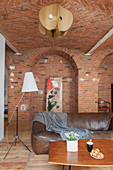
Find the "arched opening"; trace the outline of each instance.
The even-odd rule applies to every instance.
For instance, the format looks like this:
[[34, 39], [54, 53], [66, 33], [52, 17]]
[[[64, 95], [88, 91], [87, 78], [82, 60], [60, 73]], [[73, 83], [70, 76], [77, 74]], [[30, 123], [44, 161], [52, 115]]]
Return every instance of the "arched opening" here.
[[99, 69], [99, 78], [98, 93], [98, 97], [100, 100], [104, 100], [110, 103], [110, 106], [112, 110], [113, 108], [113, 103], [112, 105], [113, 99], [113, 88], [112, 90], [113, 86], [113, 54], [110, 54], [108, 55], [104, 58], [100, 64]]
[[33, 68], [33, 72], [36, 79], [37, 85], [39, 90], [39, 94], [35, 93], [36, 94], [33, 93], [31, 97], [32, 106], [31, 110], [33, 115], [32, 116], [39, 111], [44, 110], [46, 110], [46, 100], [47, 88], [47, 84], [48, 78], [53, 77], [53, 78], [57, 77], [58, 78], [62, 78], [62, 112], [71, 113], [77, 113], [78, 111], [78, 70], [76, 64], [72, 58], [66, 53], [62, 51], [56, 51], [50, 52], [48, 51], [43, 54], [42, 55], [39, 60], [35, 61], [35, 64]]

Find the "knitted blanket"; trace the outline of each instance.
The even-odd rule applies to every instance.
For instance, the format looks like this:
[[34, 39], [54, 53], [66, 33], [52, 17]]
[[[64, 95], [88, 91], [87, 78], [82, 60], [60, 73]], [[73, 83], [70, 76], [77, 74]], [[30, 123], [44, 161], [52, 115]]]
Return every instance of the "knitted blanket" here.
[[36, 114], [33, 121], [38, 121], [46, 125], [46, 130], [52, 132], [59, 133], [62, 139], [65, 140], [66, 140], [65, 132], [66, 134], [66, 132], [70, 132], [72, 131], [78, 134], [79, 135], [78, 139], [87, 139], [90, 134], [93, 133], [93, 132], [86, 129], [75, 128], [71, 128], [67, 126], [67, 113], [63, 113], [51, 112], [41, 111], [37, 114]]

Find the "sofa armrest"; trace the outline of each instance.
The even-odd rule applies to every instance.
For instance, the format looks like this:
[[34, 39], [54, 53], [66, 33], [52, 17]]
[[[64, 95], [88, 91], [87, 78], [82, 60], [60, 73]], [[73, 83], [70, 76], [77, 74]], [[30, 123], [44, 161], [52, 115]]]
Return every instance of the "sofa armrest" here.
[[34, 134], [32, 132], [31, 139], [32, 148], [34, 152], [34, 153], [38, 155], [39, 154], [48, 154], [49, 152], [49, 142], [51, 141], [55, 141], [62, 140], [59, 134], [53, 132], [49, 132], [44, 130], [42, 131], [37, 131], [37, 134], [35, 131]]
[[42, 131], [46, 131], [46, 126], [42, 123], [38, 121], [33, 121], [32, 129], [32, 133], [35, 134], [37, 134], [37, 132]]

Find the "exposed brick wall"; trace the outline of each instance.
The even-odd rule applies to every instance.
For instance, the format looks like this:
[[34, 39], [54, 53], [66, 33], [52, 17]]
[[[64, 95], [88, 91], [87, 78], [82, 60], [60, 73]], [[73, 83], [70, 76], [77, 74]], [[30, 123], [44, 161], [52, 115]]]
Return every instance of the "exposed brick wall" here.
[[[31, 71], [30, 66], [26, 63], [28, 62], [24, 62], [28, 59], [27, 58], [26, 56], [19, 57], [21, 56], [15, 56], [14, 53], [10, 52], [9, 52], [5, 55], [7, 56], [6, 59], [6, 63], [8, 67], [9, 70], [8, 75], [9, 73], [8, 88], [8, 111], [9, 117], [11, 116], [15, 109], [22, 95], [21, 91], [22, 87], [22, 85], [24, 74], [27, 71]], [[28, 106], [27, 109], [27, 110], [23, 112], [21, 110], [20, 112], [20, 106], [19, 108], [19, 117], [22, 118], [28, 118], [30, 115], [30, 111]], [[23, 103], [27, 105], [27, 106], [31, 105], [28, 103], [30, 102], [29, 95], [27, 94], [25, 94], [23, 99], [22, 100], [22, 101], [19, 106]], [[12, 69], [11, 71], [10, 66], [14, 66], [15, 68], [13, 71]], [[14, 116], [15, 118], [15, 113]], [[11, 80], [12, 78], [12, 82]]]
[[[38, 88], [43, 92], [43, 94], [39, 94], [35, 93], [34, 95], [32, 92], [31, 102], [32, 100], [32, 114], [37, 113], [37, 111], [42, 110], [46, 110], [46, 97], [47, 85], [47, 81], [49, 77], [57, 77], [62, 78], [63, 89], [62, 92], [62, 112], [73, 113], [77, 113], [78, 111], [78, 83], [77, 78], [78, 80], [78, 76], [77, 72], [78, 72], [77, 68], [74, 62], [71, 64], [64, 55], [63, 57], [62, 57], [58, 55], [46, 55], [46, 56], [39, 60], [38, 60], [33, 69], [34, 76], [35, 76]], [[75, 65], [75, 68], [72, 67], [72, 65]]]
[[[102, 51], [98, 51], [91, 56], [85, 56], [83, 53], [73, 49], [62, 48], [58, 47], [50, 48], [42, 48], [24, 52], [21, 56], [16, 56], [11, 52], [6, 52], [6, 62], [9, 69], [9, 101], [8, 99], [9, 117], [10, 117], [21, 96], [21, 91], [25, 72], [29, 71], [33, 71], [36, 78], [39, 89], [43, 91], [43, 95], [39, 94], [32, 95], [25, 93], [24, 97], [21, 102], [19, 106], [19, 118], [28, 118], [33, 115], [40, 110], [45, 109], [45, 105], [46, 81], [49, 76], [60, 76], [63, 78], [66, 74], [67, 78], [63, 79], [64, 83], [63, 87], [67, 86], [63, 90], [63, 111], [73, 113], [76, 109], [76, 105], [78, 102], [78, 112], [98, 112], [98, 105], [94, 102], [98, 100], [98, 74], [99, 66], [102, 60], [109, 54], [113, 51], [111, 49]], [[52, 72], [52, 68], [50, 74], [48, 71], [49, 66], [55, 67], [57, 68], [55, 73]], [[27, 106], [25, 111], [20, 110], [23, 103]], [[10, 70], [10, 65], [15, 66], [15, 70]], [[73, 79], [72, 84], [68, 81], [68, 77]], [[14, 77], [10, 76], [12, 71], [14, 73]], [[14, 82], [11, 82], [10, 78], [14, 78]], [[44, 62], [46, 57], [48, 59], [47, 63]], [[63, 72], [59, 71], [63, 67]], [[62, 66], [61, 68], [61, 63], [60, 62], [62, 58]], [[73, 87], [76, 81], [76, 87]], [[42, 69], [39, 65], [44, 66]], [[10, 88], [13, 84], [14, 88]], [[75, 95], [71, 94], [75, 91]], [[88, 71], [88, 76], [85, 75]], [[65, 68], [65, 66], [69, 67], [71, 68]], [[53, 63], [51, 62], [54, 57]], [[55, 64], [55, 62], [60, 64]], [[42, 65], [39, 63], [44, 63]], [[73, 103], [74, 99], [76, 101]], [[70, 101], [72, 103], [70, 106]], [[38, 80], [38, 76], [39, 78], [39, 83]], [[77, 93], [77, 89], [78, 87], [78, 91]], [[76, 97], [78, 93], [78, 97]], [[78, 69], [78, 71], [75, 70]], [[77, 81], [78, 78], [78, 83]], [[68, 90], [68, 94], [67, 93]]]
[[99, 67], [99, 96], [97, 96], [103, 100], [109, 101], [111, 104], [111, 84], [113, 84], [113, 54], [109, 54], [111, 55], [106, 56], [102, 61]]
[[[111, 0], [84, 0], [32, 0], [34, 1], [28, 0], [0, 0], [0, 31], [11, 44], [20, 52], [25, 51], [29, 49], [40, 48], [52, 46], [59, 46], [65, 48], [72, 48], [77, 49], [86, 53], [112, 28], [113, 24], [113, 1]], [[39, 12], [42, 7], [47, 6], [54, 3], [59, 4], [66, 9], [70, 11], [73, 15], [73, 23], [69, 30], [68, 29], [67, 35], [61, 38], [54, 39], [41, 35], [38, 29], [39, 21]], [[107, 48], [112, 47], [113, 42], [113, 38], [111, 35], [112, 39], [108, 42], [104, 41], [104, 47]]]

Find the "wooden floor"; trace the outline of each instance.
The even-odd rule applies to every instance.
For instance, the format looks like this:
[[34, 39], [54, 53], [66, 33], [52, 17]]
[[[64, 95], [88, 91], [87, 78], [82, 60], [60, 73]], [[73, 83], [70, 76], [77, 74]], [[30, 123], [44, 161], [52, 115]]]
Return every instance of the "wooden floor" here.
[[[27, 145], [32, 152], [31, 153], [18, 141], [15, 147], [14, 145], [4, 161], [3, 159], [7, 151], [7, 141], [5, 137], [0, 143], [0, 170], [39, 170], [61, 170], [62, 168], [62, 166], [49, 164], [48, 161], [48, 155], [35, 155], [32, 150], [31, 145], [31, 136], [32, 120], [23, 120], [19, 122], [19, 136], [22, 141]], [[8, 128], [8, 137], [9, 145], [10, 147], [15, 138], [15, 122], [11, 122]], [[78, 167], [72, 167], [72, 170], [96, 170], [99, 168]], [[100, 168], [98, 169], [101, 170], [112, 170], [113, 168]], [[69, 168], [65, 166], [65, 170], [66, 170]]]

